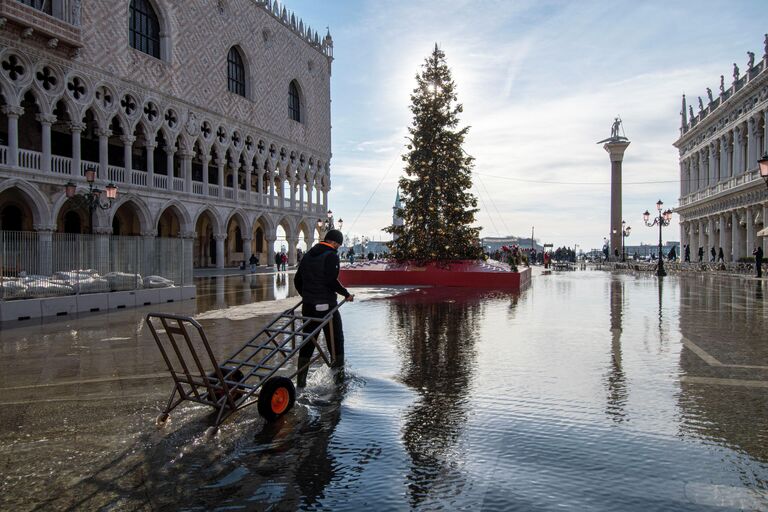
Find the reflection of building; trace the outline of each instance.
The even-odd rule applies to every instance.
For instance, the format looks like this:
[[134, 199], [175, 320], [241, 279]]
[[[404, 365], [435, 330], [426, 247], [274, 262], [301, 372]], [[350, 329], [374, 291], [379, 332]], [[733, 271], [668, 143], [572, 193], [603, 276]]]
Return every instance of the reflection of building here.
[[88, 212], [74, 207], [64, 194], [64, 185], [71, 180], [83, 186], [85, 168], [96, 167], [100, 188], [113, 181], [119, 188], [119, 199], [110, 210], [95, 210], [92, 231], [97, 235], [188, 238], [189, 261], [196, 266], [226, 266], [260, 252], [261, 262], [272, 262], [273, 243], [279, 226], [286, 232], [290, 263], [295, 263], [296, 245], [301, 234], [310, 245], [315, 236], [315, 219], [327, 210], [327, 195], [330, 188], [330, 79], [333, 45], [330, 35], [322, 37], [272, 0], [245, 2], [134, 0], [127, 2], [63, 0], [40, 2], [6, 0], [0, 4], [0, 95], [0, 230], [83, 233], [89, 224]]
[[[768, 54], [756, 63], [750, 61], [743, 75], [734, 67], [733, 80], [726, 88], [725, 79], [721, 76], [720, 94], [715, 97], [710, 93], [705, 108], [699, 97], [699, 112], [694, 117], [692, 106], [686, 112], [686, 99], [683, 95], [681, 135], [674, 145], [679, 149], [680, 161], [681, 195], [677, 212], [680, 216], [681, 243], [690, 245], [692, 255], [696, 253], [701, 246], [707, 254], [712, 247], [723, 248], [726, 261], [735, 261], [752, 254], [757, 231], [766, 226], [765, 220], [768, 215], [768, 192], [759, 175], [757, 161], [768, 148], [765, 141], [768, 130], [768, 96], [764, 93], [768, 81]], [[763, 250], [768, 252], [768, 237], [763, 240]]]
[[[683, 377], [678, 401], [681, 415], [680, 428], [683, 434], [741, 451], [763, 463], [768, 462], [768, 444], [764, 441], [768, 436], [768, 397], [764, 387], [766, 375], [764, 368], [768, 362], [768, 348], [765, 343], [765, 333], [768, 328], [768, 284], [759, 280], [749, 283], [738, 280], [723, 280], [714, 275], [703, 274], [679, 280], [680, 292], [679, 330], [684, 343], [694, 343], [680, 351], [679, 372]], [[739, 474], [747, 467], [737, 469]]]

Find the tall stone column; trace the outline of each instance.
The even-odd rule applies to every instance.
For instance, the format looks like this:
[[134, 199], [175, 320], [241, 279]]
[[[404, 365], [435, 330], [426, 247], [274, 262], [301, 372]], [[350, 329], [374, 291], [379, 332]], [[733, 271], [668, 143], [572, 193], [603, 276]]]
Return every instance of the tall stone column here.
[[705, 225], [703, 220], [699, 218], [698, 225], [699, 234], [698, 239], [698, 247], [703, 247], [705, 255], [707, 252], [705, 233]]
[[226, 162], [226, 158], [218, 157], [216, 163], [217, 161], [217, 172], [218, 194], [219, 199], [224, 197], [224, 188], [225, 184], [224, 179], [224, 167]]
[[40, 114], [37, 118], [41, 125], [42, 133], [42, 157], [40, 170], [44, 172], [51, 172], [51, 126], [56, 120], [56, 116]]
[[263, 169], [258, 169], [257, 176], [257, 204], [264, 204], [264, 185], [263, 181], [264, 177], [264, 173]]
[[180, 233], [179, 237], [181, 238], [181, 268], [180, 285], [189, 285], [193, 283], [194, 241], [196, 234], [193, 230]]
[[708, 182], [709, 186], [716, 185], [717, 181], [716, 164], [717, 161], [716, 154], [717, 149], [715, 141], [709, 144], [708, 155], [708, 165], [709, 171]]
[[295, 266], [297, 257], [297, 249], [298, 237], [294, 236], [290, 236], [292, 237], [287, 237], [288, 251], [288, 265]]
[[728, 246], [727, 227], [727, 223], [725, 214], [721, 214], [719, 217], [719, 243], [718, 249], [722, 248], [725, 255], [727, 256], [730, 252], [726, 252], [726, 247]]
[[85, 128], [85, 123], [72, 122], [70, 124], [72, 152], [71, 171], [71, 176], [81, 176], [81, 136], [82, 132]]
[[123, 144], [125, 179], [126, 183], [132, 183], [132, 178], [131, 176], [133, 168], [133, 144], [136, 139], [136, 137], [132, 135], [123, 135], [120, 139]]
[[209, 196], [209, 166], [211, 158], [209, 153], [207, 152], [202, 154], [203, 181], [203, 194], [207, 199]]
[[108, 139], [112, 132], [108, 129], [99, 129], [97, 132], [99, 139], [99, 171], [98, 176], [103, 179], [109, 179], [108, 172]]
[[[630, 144], [629, 140], [621, 141], [616, 140], [606, 143], [603, 147], [609, 154], [611, 165], [611, 200], [610, 223], [610, 250], [611, 258], [615, 253], [617, 249], [621, 254], [622, 240], [622, 165], [624, 153]], [[324, 191], [324, 205], [327, 210], [327, 203], [325, 200], [328, 192]]]
[[735, 210], [731, 214], [732, 218], [731, 223], [732, 245], [731, 247], [732, 255], [732, 261], [737, 262], [743, 255], [743, 239], [741, 231], [740, 218], [739, 212]]
[[748, 136], [747, 141], [747, 161], [745, 167], [747, 171], [757, 167], [757, 135], [758, 129], [755, 115], [748, 118], [747, 127]]
[[709, 234], [708, 239], [708, 243], [709, 247], [704, 249], [706, 253], [711, 247], [717, 246], [717, 241], [715, 237], [715, 222], [713, 217], [708, 217], [708, 232]]
[[[768, 203], [764, 203], [762, 207], [763, 228], [768, 228]], [[764, 255], [768, 255], [768, 236], [764, 236], [762, 239]]]
[[251, 190], [252, 188], [252, 181], [253, 167], [250, 163], [245, 166], [245, 176], [246, 198], [246, 203], [251, 206], [252, 203], [252, 194]]
[[267, 260], [266, 265], [270, 267], [275, 266], [275, 252], [274, 245], [277, 239], [276, 232], [265, 232], [265, 237], [267, 248]]
[[249, 260], [252, 254], [252, 238], [250, 237], [242, 236], [243, 248], [243, 257], [245, 262], [246, 268], [249, 268]]
[[728, 159], [728, 140], [727, 135], [720, 136], [720, 181], [724, 181], [728, 178], [729, 174]]
[[226, 233], [219, 233], [213, 235], [215, 241], [216, 247], [216, 267], [221, 269], [225, 267], [225, 242], [227, 237]]
[[304, 210], [304, 191], [305, 185], [303, 180], [298, 181], [299, 199], [299, 211], [303, 212]]
[[183, 150], [179, 152], [182, 175], [184, 179], [184, 192], [188, 194], [192, 194], [192, 159], [195, 153], [192, 151], [187, 150]]
[[36, 273], [47, 276], [50, 276], [53, 272], [52, 245], [52, 235], [55, 230], [55, 226], [47, 226], [43, 227], [39, 226], [33, 226], [38, 236], [38, 243], [37, 266]]
[[174, 190], [174, 156], [176, 149], [172, 146], [166, 146], [165, 150], [166, 154], [167, 184], [166, 182], [167, 190], [172, 191]]
[[18, 140], [18, 119], [24, 112], [24, 108], [19, 106], [13, 106], [7, 105], [3, 107], [3, 112], [6, 114], [8, 122], [8, 150], [6, 163], [11, 167], [18, 167], [18, 155], [19, 151]]
[[153, 139], [152, 141], [147, 141], [145, 144], [147, 158], [146, 162], [147, 178], [147, 187], [154, 189], [154, 151], [157, 145]]
[[754, 210], [749, 206], [746, 210], [746, 256], [751, 256], [752, 252], [755, 247], [755, 238], [756, 233], [754, 221]]

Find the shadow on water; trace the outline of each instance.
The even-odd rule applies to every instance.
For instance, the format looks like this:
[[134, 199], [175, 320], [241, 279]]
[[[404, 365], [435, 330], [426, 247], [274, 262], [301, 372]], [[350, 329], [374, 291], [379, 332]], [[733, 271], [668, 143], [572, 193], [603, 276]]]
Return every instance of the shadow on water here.
[[451, 495], [457, 496], [461, 493], [463, 480], [459, 474], [462, 458], [457, 442], [468, 421], [476, 361], [476, 350], [479, 328], [484, 316], [484, 301], [490, 297], [488, 293], [467, 294], [466, 290], [437, 288], [413, 291], [390, 299], [391, 335], [400, 354], [401, 363], [400, 380], [416, 392], [416, 402], [404, 415], [402, 438], [411, 462], [407, 477], [410, 507], [419, 508], [436, 491], [445, 498]]

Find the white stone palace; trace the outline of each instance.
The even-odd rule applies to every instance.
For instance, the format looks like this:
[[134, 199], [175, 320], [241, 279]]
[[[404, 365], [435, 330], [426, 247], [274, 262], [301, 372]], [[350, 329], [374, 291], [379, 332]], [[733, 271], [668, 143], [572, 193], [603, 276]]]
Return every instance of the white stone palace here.
[[758, 240], [755, 234], [767, 225], [768, 209], [768, 189], [759, 174], [757, 161], [768, 149], [768, 51], [768, 37], [767, 33], [763, 57], [756, 62], [754, 52], [747, 52], [748, 61], [742, 74], [735, 63], [731, 78], [720, 77], [719, 92], [715, 94], [707, 87], [707, 99], [697, 98], [698, 113], [694, 115], [694, 107], [687, 104], [683, 95], [681, 137], [673, 144], [679, 149], [680, 161], [681, 195], [676, 211], [680, 216], [681, 246], [690, 245], [691, 261], [696, 261], [699, 247], [704, 249], [704, 260], [709, 261], [712, 247], [718, 252], [722, 247], [726, 262], [737, 262], [742, 258], [751, 256], [756, 243], [762, 243], [764, 251], [768, 252], [768, 239]]
[[[195, 267], [234, 265], [256, 253], [262, 264], [272, 264], [278, 231], [283, 230], [290, 264], [295, 263], [297, 245], [310, 246], [317, 235], [316, 222], [328, 209], [331, 152], [330, 85], [333, 44], [330, 34], [320, 35], [275, 0], [0, 0], [0, 230], [50, 233], [93, 233], [98, 236], [172, 237], [186, 239], [189, 259]], [[118, 186], [118, 197], [111, 208], [90, 210], [75, 207], [64, 191], [70, 180], [86, 191], [85, 170], [97, 169], [96, 185], [103, 190], [109, 182]]]

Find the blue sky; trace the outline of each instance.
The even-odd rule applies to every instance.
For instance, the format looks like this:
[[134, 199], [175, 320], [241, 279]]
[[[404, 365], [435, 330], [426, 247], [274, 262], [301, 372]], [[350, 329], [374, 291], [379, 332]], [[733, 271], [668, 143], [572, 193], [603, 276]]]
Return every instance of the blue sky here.
[[[332, 79], [332, 188], [329, 203], [336, 216], [345, 218], [344, 232], [379, 239], [387, 237], [380, 230], [390, 222], [397, 181], [402, 174], [405, 135], [411, 120], [409, 97], [422, 62], [437, 42], [445, 52], [464, 110], [461, 124], [471, 126], [464, 149], [476, 158], [473, 192], [479, 199], [478, 223], [484, 236], [529, 235], [533, 225], [539, 241], [588, 249], [601, 246], [609, 230], [610, 166], [607, 153], [595, 142], [609, 136], [613, 117], [620, 115], [631, 143], [624, 160], [623, 215], [633, 229], [627, 244], [655, 243], [659, 231], [642, 226], [642, 211], [652, 208], [660, 197], [669, 207], [677, 204], [679, 193], [677, 150], [671, 145], [679, 136], [681, 95], [684, 91], [696, 110], [697, 95], [706, 98], [706, 86], [717, 92], [721, 73], [729, 84], [733, 61], [745, 72], [748, 50], [762, 58], [768, 1], [689, 2], [661, 1], [474, 1], [288, 0], [285, 5], [313, 27], [330, 26], [335, 54]], [[674, 226], [665, 231], [665, 238], [680, 239], [676, 215]]]

